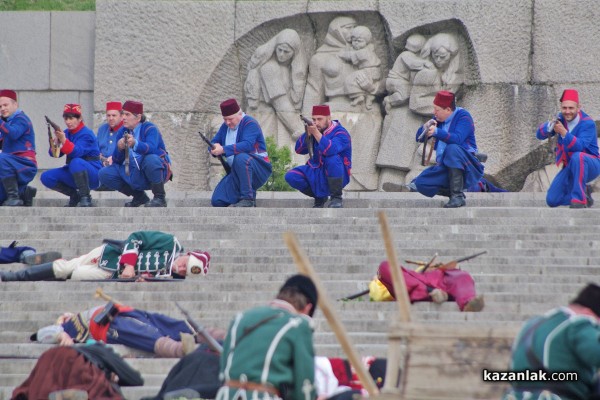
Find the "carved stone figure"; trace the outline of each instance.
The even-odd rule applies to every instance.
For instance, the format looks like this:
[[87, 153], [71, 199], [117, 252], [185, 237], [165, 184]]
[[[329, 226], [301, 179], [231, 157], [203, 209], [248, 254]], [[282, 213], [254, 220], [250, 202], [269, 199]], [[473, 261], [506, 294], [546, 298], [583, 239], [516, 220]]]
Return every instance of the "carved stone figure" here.
[[[335, 119], [339, 119], [343, 126], [347, 128], [352, 138], [353, 158], [352, 179], [346, 190], [377, 190], [378, 172], [375, 165], [375, 160], [379, 146], [380, 132], [382, 117], [378, 107], [367, 108], [368, 100], [366, 96], [376, 95], [384, 89], [370, 68], [375, 68], [372, 60], [365, 64], [369, 66], [362, 70], [348, 60], [356, 50], [351, 47], [352, 33], [357, 26], [356, 20], [349, 16], [341, 16], [333, 19], [330, 23], [323, 45], [319, 47], [311, 58], [303, 108], [308, 114], [314, 104], [329, 104]], [[357, 37], [366, 30], [361, 29], [356, 31]], [[352, 79], [352, 85], [346, 85], [346, 79]], [[349, 88], [353, 92], [350, 98]]]
[[[381, 144], [376, 163], [382, 170], [380, 185], [384, 190], [394, 190], [399, 185], [409, 181], [412, 176], [416, 176], [424, 167], [420, 165], [420, 156], [415, 139], [416, 130], [426, 119], [431, 117], [434, 97], [439, 90], [450, 90], [459, 96], [464, 81], [457, 37], [449, 33], [439, 33], [434, 35], [424, 43], [421, 35], [411, 35], [407, 41], [407, 50], [401, 53], [386, 81], [386, 86], [391, 93], [383, 100], [388, 114], [385, 119]], [[419, 56], [415, 54], [422, 43]]]
[[375, 94], [364, 90], [359, 84], [363, 76], [369, 81], [371, 89], [376, 91], [379, 82], [381, 78], [381, 62], [375, 51], [372, 41], [372, 34], [369, 28], [362, 26], [357, 26], [352, 31], [351, 36], [352, 50], [343, 52], [338, 56], [351, 63], [358, 68], [358, 71], [352, 73], [346, 77], [344, 86], [347, 94], [352, 100], [351, 105], [354, 106], [364, 102], [367, 110], [371, 110], [375, 98]]
[[291, 146], [292, 152], [296, 137], [303, 132], [303, 126], [298, 116], [302, 103], [306, 84], [307, 60], [299, 35], [294, 29], [284, 29], [266, 43], [258, 47], [251, 58], [247, 66], [248, 74], [244, 87], [249, 112], [258, 120], [265, 134], [275, 136], [278, 146]]

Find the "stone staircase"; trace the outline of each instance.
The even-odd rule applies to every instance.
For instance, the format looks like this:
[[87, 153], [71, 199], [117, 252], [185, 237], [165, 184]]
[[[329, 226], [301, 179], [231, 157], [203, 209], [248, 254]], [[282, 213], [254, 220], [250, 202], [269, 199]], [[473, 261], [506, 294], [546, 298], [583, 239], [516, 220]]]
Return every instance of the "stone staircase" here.
[[[67, 198], [49, 191], [40, 190], [32, 208], [0, 208], [0, 244], [8, 245], [13, 239], [42, 251], [60, 250], [67, 259], [82, 254], [99, 245], [103, 238], [124, 239], [133, 230], [161, 230], [174, 233], [186, 248], [198, 248], [209, 251], [212, 257], [210, 273], [204, 277], [168, 283], [80, 282], [0, 282], [0, 400], [9, 399], [13, 388], [25, 380], [37, 359], [49, 346], [29, 342], [29, 335], [42, 326], [51, 324], [63, 310], [79, 311], [101, 303], [92, 296], [98, 286], [118, 301], [136, 307], [182, 317], [173, 302], [178, 300], [201, 324], [225, 329], [236, 313], [271, 299], [287, 276], [296, 273], [295, 265], [282, 238], [282, 232], [293, 231], [324, 284], [330, 299], [334, 300], [365, 289], [385, 255], [377, 214], [382, 209], [387, 215], [400, 260], [428, 260], [436, 252], [442, 262], [486, 250], [486, 254], [461, 265], [474, 276], [478, 292], [485, 294], [486, 306], [481, 313], [460, 313], [455, 303], [418, 303], [411, 306], [413, 320], [435, 328], [436, 324], [462, 324], [475, 330], [498, 326], [513, 326], [516, 331], [525, 318], [555, 306], [566, 304], [585, 283], [598, 280], [600, 256], [596, 231], [600, 220], [599, 209], [572, 210], [567, 208], [551, 209], [545, 206], [544, 193], [468, 193], [467, 207], [448, 210], [440, 207], [447, 199], [439, 197], [429, 199], [414, 193], [346, 193], [344, 209], [311, 209], [312, 201], [297, 193], [259, 193], [256, 209], [210, 208], [210, 192], [167, 192], [169, 208], [122, 208], [125, 197], [115, 192], [93, 192], [94, 209], [63, 208]], [[388, 331], [398, 309], [394, 303], [371, 303], [365, 298], [353, 301], [332, 301], [360, 355], [386, 356]], [[116, 347], [132, 365], [141, 371], [146, 382], [144, 387], [123, 389], [128, 399], [134, 399], [155, 394], [176, 359], [158, 359], [124, 348]], [[316, 313], [315, 341], [317, 355], [344, 357], [342, 350], [321, 312]], [[0, 269], [20, 268], [20, 265], [1, 265]]]

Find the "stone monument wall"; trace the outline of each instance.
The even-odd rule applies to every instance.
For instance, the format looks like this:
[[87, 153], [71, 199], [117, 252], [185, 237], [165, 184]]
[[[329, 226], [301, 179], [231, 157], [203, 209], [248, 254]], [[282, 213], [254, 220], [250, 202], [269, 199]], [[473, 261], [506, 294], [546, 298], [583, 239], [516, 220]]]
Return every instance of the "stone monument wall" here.
[[[353, 138], [353, 175], [349, 190], [394, 190], [420, 172], [421, 150], [414, 142], [414, 132], [428, 117], [433, 92], [446, 88], [458, 92], [458, 104], [468, 109], [474, 117], [479, 148], [489, 156], [485, 175], [493, 182], [511, 190], [544, 190], [551, 173], [551, 144], [535, 140], [534, 129], [558, 109], [558, 98], [564, 88], [578, 88], [585, 112], [600, 119], [600, 72], [594, 62], [600, 52], [600, 30], [591, 11], [596, 3], [592, 0], [428, 0], [283, 1], [177, 1], [97, 0], [96, 13], [0, 13], [2, 27], [0, 53], [0, 85], [18, 89], [22, 106], [35, 120], [38, 139], [44, 140], [43, 113], [59, 119], [62, 103], [80, 101], [94, 129], [101, 123], [105, 101], [130, 99], [143, 101], [148, 117], [160, 127], [173, 161], [174, 187], [184, 190], [210, 190], [221, 176], [221, 166], [210, 158], [197, 133], [200, 129], [212, 136], [220, 124], [219, 101], [236, 96], [245, 111], [259, 119], [267, 135], [275, 137], [279, 145], [291, 145], [303, 127], [297, 114], [310, 112], [312, 104], [327, 102]], [[44, 142], [37, 145], [45, 153]]]

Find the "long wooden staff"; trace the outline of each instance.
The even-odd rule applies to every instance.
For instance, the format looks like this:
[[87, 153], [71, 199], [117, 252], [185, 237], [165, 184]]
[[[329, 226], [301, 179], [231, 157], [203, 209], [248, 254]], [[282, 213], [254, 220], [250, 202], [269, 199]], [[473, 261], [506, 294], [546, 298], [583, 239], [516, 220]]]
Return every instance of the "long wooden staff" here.
[[378, 214], [388, 261], [392, 275], [392, 278], [395, 295], [399, 309], [400, 322], [407, 323], [411, 321], [410, 308], [410, 302], [405, 283], [404, 277], [398, 264], [398, 258], [394, 247], [393, 240], [389, 227], [386, 215], [383, 211], [379, 211]]
[[319, 298], [318, 304], [341, 345], [343, 350], [352, 366], [356, 372], [361, 383], [368, 392], [370, 396], [375, 396], [379, 391], [371, 376], [365, 368], [351, 341], [333, 308], [332, 308], [325, 290], [320, 280], [306, 255], [301, 248], [295, 236], [292, 232], [284, 232], [284, 239], [300, 273], [306, 275], [312, 279], [317, 289]]
[[[392, 275], [392, 281], [395, 293], [396, 302], [399, 309], [399, 319], [400, 323], [409, 324], [411, 319], [410, 310], [410, 302], [405, 283], [404, 276], [398, 264], [398, 260], [387, 218], [384, 212], [380, 211], [378, 214], [388, 261]], [[382, 392], [397, 395], [402, 395], [403, 388], [407, 373], [406, 367], [408, 354], [408, 347], [406, 338], [401, 338], [399, 342], [395, 343], [390, 340], [389, 344], [385, 382]]]

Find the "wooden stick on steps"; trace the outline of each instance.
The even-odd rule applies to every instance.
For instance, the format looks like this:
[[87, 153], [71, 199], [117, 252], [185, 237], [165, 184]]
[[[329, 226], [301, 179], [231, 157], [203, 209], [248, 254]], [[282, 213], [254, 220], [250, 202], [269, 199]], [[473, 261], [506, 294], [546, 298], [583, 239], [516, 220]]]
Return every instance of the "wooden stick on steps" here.
[[315, 284], [319, 296], [318, 305], [322, 311], [341, 345], [343, 350], [356, 373], [362, 385], [366, 389], [370, 396], [374, 396], [379, 393], [378, 389], [371, 376], [366, 369], [361, 360], [335, 311], [332, 307], [324, 288], [320, 280], [306, 255], [300, 247], [295, 235], [291, 232], [284, 232], [284, 239], [300, 273], [308, 276]]

